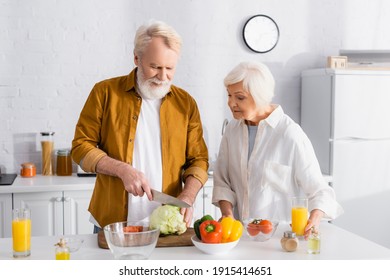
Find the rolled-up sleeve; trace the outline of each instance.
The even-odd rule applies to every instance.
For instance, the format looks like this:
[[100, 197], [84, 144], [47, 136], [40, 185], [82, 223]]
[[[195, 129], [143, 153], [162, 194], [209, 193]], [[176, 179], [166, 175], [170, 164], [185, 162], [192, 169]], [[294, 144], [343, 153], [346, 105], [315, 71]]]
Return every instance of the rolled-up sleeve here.
[[208, 152], [207, 147], [204, 141], [203, 134], [203, 129], [198, 108], [195, 101], [191, 98], [189, 109], [189, 117], [187, 135], [186, 158], [187, 158], [184, 172], [183, 177], [184, 182], [187, 177], [191, 175], [200, 181], [203, 186], [208, 179], [207, 169], [208, 171]]
[[100, 136], [102, 113], [102, 101], [98, 92], [94, 86], [82, 110], [77, 124], [75, 130], [75, 135], [72, 144], [72, 159], [78, 164], [82, 163], [81, 167], [84, 171], [91, 172], [95, 172], [97, 162], [107, 153], [98, 148], [98, 144], [100, 141]]

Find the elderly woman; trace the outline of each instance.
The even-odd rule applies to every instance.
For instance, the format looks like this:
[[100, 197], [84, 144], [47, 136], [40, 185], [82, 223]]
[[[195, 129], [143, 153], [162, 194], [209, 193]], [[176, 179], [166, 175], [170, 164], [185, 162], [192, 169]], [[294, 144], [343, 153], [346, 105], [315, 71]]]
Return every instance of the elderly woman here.
[[264, 64], [248, 62], [243, 62], [236, 66], [224, 79], [224, 84], [227, 89], [228, 97], [228, 105], [234, 118], [227, 126], [221, 142], [219, 153], [214, 174], [213, 204], [220, 207], [222, 216], [229, 216], [242, 220], [252, 217], [269, 218], [285, 221], [290, 221], [291, 215], [291, 197], [296, 196], [304, 196], [308, 198], [310, 215], [305, 231], [305, 238], [309, 235], [313, 226], [318, 228], [322, 218], [334, 219], [344, 211], [336, 201], [334, 191], [326, 182], [323, 177], [316, 157], [311, 142], [298, 124], [285, 114], [281, 106], [271, 103], [274, 93], [274, 77]]

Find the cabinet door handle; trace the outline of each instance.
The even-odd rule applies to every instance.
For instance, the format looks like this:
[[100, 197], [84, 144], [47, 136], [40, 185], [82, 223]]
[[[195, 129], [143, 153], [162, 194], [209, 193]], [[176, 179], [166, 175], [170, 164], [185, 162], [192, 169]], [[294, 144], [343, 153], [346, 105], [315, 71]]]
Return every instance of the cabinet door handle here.
[[56, 200], [56, 202], [61, 202], [62, 201], [62, 197], [58, 197], [54, 200]]
[[72, 199], [69, 197], [65, 197], [64, 200], [66, 202], [68, 202]]

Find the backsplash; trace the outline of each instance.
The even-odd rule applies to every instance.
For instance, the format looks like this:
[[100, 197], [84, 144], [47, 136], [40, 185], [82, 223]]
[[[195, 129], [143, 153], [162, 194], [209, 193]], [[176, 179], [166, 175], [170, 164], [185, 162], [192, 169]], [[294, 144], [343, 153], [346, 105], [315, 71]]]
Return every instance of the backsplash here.
[[[300, 108], [300, 74], [302, 70], [325, 66], [327, 56], [338, 54], [339, 49], [385, 49], [390, 43], [386, 28], [390, 23], [390, 16], [385, 12], [390, 10], [390, 3], [382, 1], [346, 0], [324, 0], [320, 1], [300, 0], [293, 1], [273, 0], [247, 0], [243, 1], [227, 0], [200, 1], [182, 0], [161, 1], [149, 0], [117, 0], [113, 1], [97, 0], [64, 0], [52, 1], [4, 0], [0, 3], [0, 166], [4, 173], [18, 173], [22, 162], [33, 161], [37, 166], [40, 173], [41, 155], [36, 138], [40, 131], [55, 131], [55, 148], [69, 148], [73, 139], [74, 129], [81, 109], [93, 85], [100, 80], [129, 73], [134, 66], [132, 53], [134, 32], [138, 26], [151, 18], [165, 21], [175, 27], [182, 36], [184, 44], [174, 83], [188, 91], [197, 101], [205, 130], [205, 137], [212, 161], [217, 156], [221, 137], [221, 129], [224, 119], [232, 119], [227, 107], [223, 78], [235, 65], [244, 60], [257, 60], [266, 63], [274, 74], [277, 83], [275, 99], [293, 119], [299, 122]], [[260, 54], [251, 52], [242, 41], [242, 27], [246, 20], [254, 14], [265, 14], [270, 16], [279, 24], [280, 36], [278, 45], [270, 53]]]

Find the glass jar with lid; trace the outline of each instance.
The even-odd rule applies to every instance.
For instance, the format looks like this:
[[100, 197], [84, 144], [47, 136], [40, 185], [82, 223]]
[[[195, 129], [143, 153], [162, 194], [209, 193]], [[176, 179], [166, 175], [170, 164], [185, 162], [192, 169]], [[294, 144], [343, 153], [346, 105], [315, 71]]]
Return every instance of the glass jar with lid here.
[[293, 231], [285, 231], [281, 240], [281, 245], [284, 250], [288, 252], [293, 252], [297, 250], [299, 243], [299, 241], [296, 235]]
[[72, 174], [72, 160], [70, 154], [70, 150], [68, 149], [61, 149], [57, 151], [57, 163], [56, 174], [59, 176], [71, 176]]
[[41, 137], [42, 157], [42, 175], [53, 175], [53, 170], [52, 157], [54, 146], [54, 132], [41, 132]]
[[20, 173], [21, 177], [32, 177], [36, 176], [36, 167], [34, 163], [30, 162], [25, 162], [27, 163], [22, 163], [21, 166], [22, 167]]

